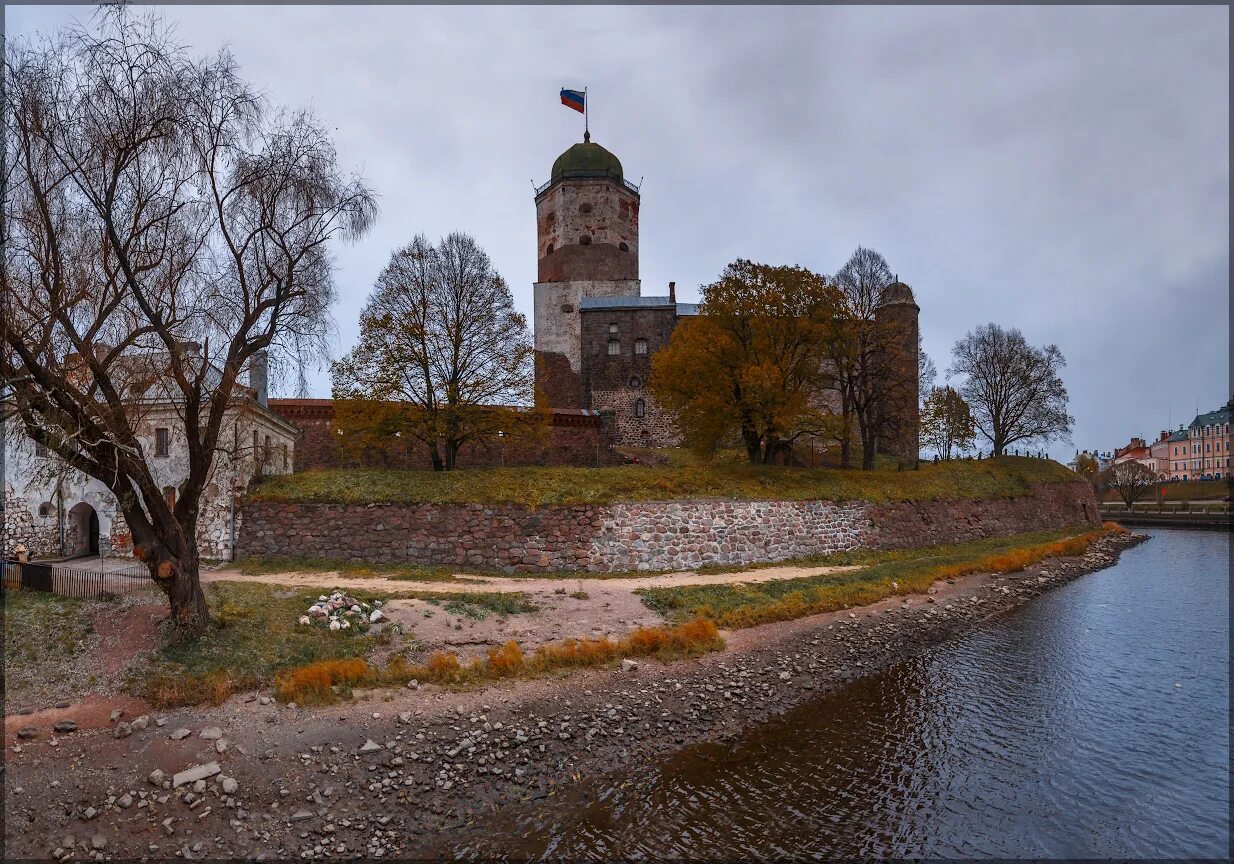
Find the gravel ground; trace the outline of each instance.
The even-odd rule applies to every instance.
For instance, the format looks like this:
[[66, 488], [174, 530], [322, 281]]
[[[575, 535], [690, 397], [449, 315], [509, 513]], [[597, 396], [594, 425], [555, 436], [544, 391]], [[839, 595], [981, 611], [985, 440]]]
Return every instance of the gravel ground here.
[[1124, 534], [1097, 541], [1083, 558], [1050, 560], [1017, 574], [966, 577], [933, 586], [930, 594], [729, 633], [727, 651], [665, 666], [646, 662], [631, 670], [589, 670], [564, 678], [514, 682], [462, 693], [427, 687], [374, 694], [348, 704], [310, 711], [276, 704], [265, 694], [251, 694], [211, 710], [185, 710], [141, 718], [121, 717], [99, 729], [50, 737], [41, 728], [33, 741], [5, 740], [5, 855], [17, 858], [406, 858], [450, 851], [452, 841], [499, 815], [501, 805], [541, 801], [700, 740], [719, 740], [1006, 611], [1059, 584], [1114, 563], [1120, 551], [1143, 538]]

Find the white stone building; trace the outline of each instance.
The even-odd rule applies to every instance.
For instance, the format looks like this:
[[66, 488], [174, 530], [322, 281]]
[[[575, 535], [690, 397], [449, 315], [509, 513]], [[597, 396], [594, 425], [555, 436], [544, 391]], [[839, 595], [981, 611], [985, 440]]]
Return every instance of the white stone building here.
[[[34, 558], [70, 558], [94, 555], [131, 556], [131, 537], [114, 495], [102, 482], [64, 465], [58, 457], [38, 447], [23, 431], [19, 421], [12, 419], [1, 425], [4, 487], [1, 551], [6, 559], [22, 544]], [[252, 386], [237, 385], [234, 403], [225, 416], [210, 478], [203, 493], [198, 522], [199, 555], [206, 560], [232, 559], [238, 509], [237, 500], [255, 476], [290, 473], [294, 460], [294, 445], [298, 429], [268, 409], [264, 367], [251, 377]], [[177, 405], [164, 398], [145, 405], [136, 431], [154, 479], [172, 501], [187, 473], [187, 451], [183, 419]]]

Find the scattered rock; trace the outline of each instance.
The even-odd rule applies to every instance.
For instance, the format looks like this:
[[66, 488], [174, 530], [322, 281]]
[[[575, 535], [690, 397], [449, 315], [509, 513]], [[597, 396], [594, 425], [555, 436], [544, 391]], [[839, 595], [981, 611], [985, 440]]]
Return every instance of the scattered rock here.
[[130, 724], [126, 722], [119, 722], [114, 731], [114, 736], [117, 738], [122, 738], [127, 737], [132, 734], [132, 728]]
[[194, 783], [199, 780], [211, 777], [221, 772], [221, 768], [217, 762], [212, 761], [205, 764], [196, 766], [177, 773], [173, 777], [173, 787], [179, 787], [188, 783]]
[[88, 821], [93, 819], [97, 816], [98, 812], [94, 807], [87, 807], [83, 814], [84, 818]]
[[235, 794], [238, 789], [238, 783], [233, 777], [227, 777], [223, 779], [221, 786], [224, 793], [230, 795]]
[[164, 782], [165, 776], [164, 772], [160, 769], [154, 769], [148, 777], [148, 782], [156, 786], [161, 787], [163, 782]]
[[17, 735], [18, 738], [27, 740], [36, 738], [38, 733], [37, 727], [27, 726], [18, 730]]
[[132, 806], [133, 800], [132, 796], [127, 792], [118, 799], [117, 804], [121, 809], [127, 809]]
[[290, 818], [292, 822], [298, 822], [313, 818], [314, 814], [307, 810], [299, 810], [292, 814]]
[[359, 749], [359, 753], [367, 753], [382, 750], [382, 746], [371, 739], [366, 739], [366, 742]]
[[216, 727], [208, 727], [203, 729], [199, 733], [199, 737], [206, 740], [216, 740], [222, 738], [222, 732], [220, 728]]
[[117, 722], [124, 713], [123, 709], [118, 708], [113, 710], [110, 714], [109, 722]]
[[101, 834], [96, 834], [92, 837], [91, 844], [92, 848], [96, 850], [101, 850], [105, 848], [107, 844], [107, 840], [105, 836]]
[[142, 715], [133, 720], [130, 724], [133, 730], [145, 730], [149, 724], [149, 719], [148, 715]]
[[172, 740], [181, 740], [191, 735], [191, 730], [182, 727], [177, 729], [170, 733], [169, 738]]
[[638, 669], [638, 664], [636, 661], [629, 659], [623, 659], [621, 662], [621, 672], [630, 672]]
[[78, 727], [76, 721], [70, 720], [60, 720], [53, 726], [55, 732], [62, 733], [70, 733], [76, 731]]
[[229, 740], [225, 738], [221, 738], [215, 741], [215, 746], [216, 752], [221, 754], [226, 751], [229, 745]]

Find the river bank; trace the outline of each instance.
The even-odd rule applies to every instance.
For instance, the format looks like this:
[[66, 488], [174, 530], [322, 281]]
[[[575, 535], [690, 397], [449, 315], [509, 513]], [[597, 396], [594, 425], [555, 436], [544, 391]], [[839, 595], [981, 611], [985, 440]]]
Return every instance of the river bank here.
[[[701, 740], [718, 741], [1028, 601], [1053, 587], [1113, 563], [1122, 550], [1144, 538], [1123, 534], [1097, 540], [1082, 558], [1048, 560], [1018, 573], [971, 576], [936, 584], [929, 595], [892, 598], [870, 606], [726, 633], [727, 650], [692, 661], [667, 665], [645, 663], [631, 671], [593, 670], [562, 677], [496, 685], [465, 693], [434, 688], [367, 694], [345, 705], [310, 711], [275, 705], [263, 696], [236, 697], [218, 709], [169, 711], [122, 739], [102, 730], [61, 735], [57, 741], [15, 744], [6, 736], [6, 848], [8, 857], [176, 857], [404, 857], [448, 851], [451, 837], [504, 804], [567, 796], [593, 779]], [[175, 772], [212, 763], [202, 780], [171, 789]]]

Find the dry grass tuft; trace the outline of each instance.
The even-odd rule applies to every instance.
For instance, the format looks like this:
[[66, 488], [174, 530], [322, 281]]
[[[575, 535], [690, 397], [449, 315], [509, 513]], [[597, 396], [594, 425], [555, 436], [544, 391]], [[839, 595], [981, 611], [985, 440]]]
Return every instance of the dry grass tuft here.
[[326, 704], [336, 700], [335, 686], [354, 686], [370, 679], [373, 671], [365, 660], [357, 658], [343, 659], [319, 661], [278, 673], [274, 678], [275, 697], [285, 702], [295, 702], [302, 705]]
[[540, 646], [529, 659], [514, 641], [488, 650], [486, 656], [464, 665], [455, 654], [437, 650], [422, 665], [413, 665], [396, 655], [383, 670], [375, 670], [362, 660], [317, 662], [282, 673], [276, 679], [276, 697], [304, 705], [329, 703], [337, 700], [343, 687], [392, 685], [401, 686], [412, 680], [451, 685], [479, 683], [505, 678], [541, 675], [565, 669], [601, 666], [628, 657], [656, 657], [666, 660], [698, 655], [725, 647], [715, 624], [706, 620], [696, 620], [671, 628], [640, 628], [622, 640], [598, 639], [569, 639]]

